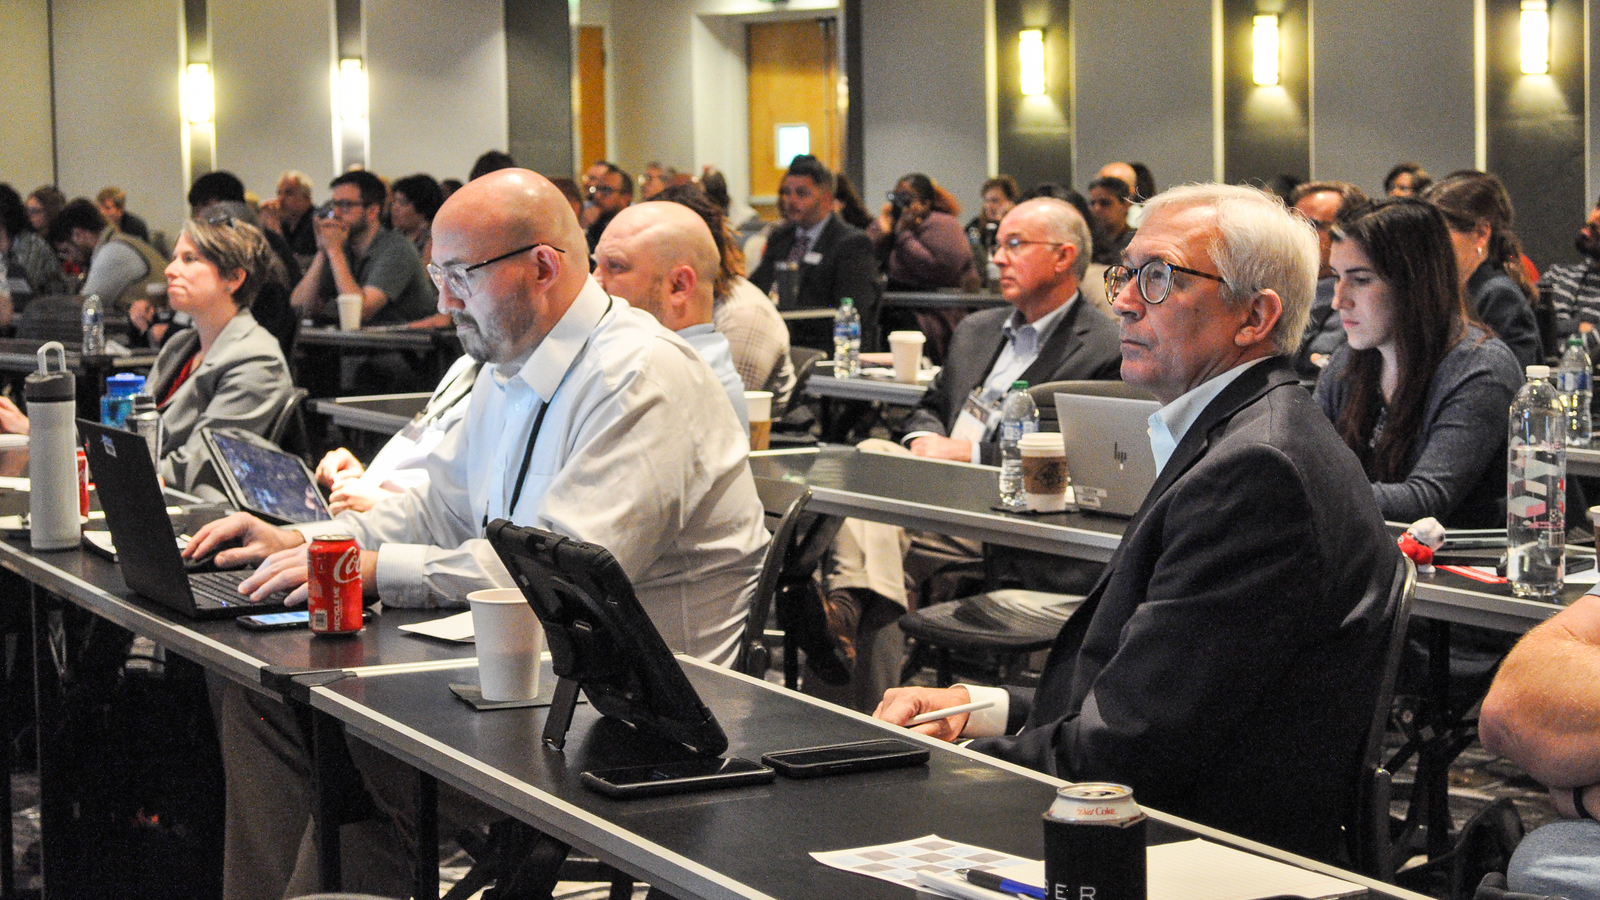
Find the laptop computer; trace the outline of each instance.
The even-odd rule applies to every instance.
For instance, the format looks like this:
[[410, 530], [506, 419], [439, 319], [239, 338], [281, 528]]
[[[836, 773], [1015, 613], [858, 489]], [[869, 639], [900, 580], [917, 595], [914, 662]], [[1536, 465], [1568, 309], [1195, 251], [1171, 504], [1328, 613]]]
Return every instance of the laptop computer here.
[[1127, 517], [1135, 515], [1155, 481], [1157, 473], [1148, 435], [1148, 418], [1161, 406], [1157, 401], [1124, 397], [1066, 393], [1056, 393], [1055, 399], [1060, 429], [1064, 437], [1065, 455], [1079, 509]]
[[140, 595], [178, 613], [196, 619], [226, 618], [284, 610], [283, 593], [256, 604], [236, 589], [253, 569], [189, 573], [177, 545], [156, 470], [143, 436], [79, 419], [78, 428], [118, 557], [125, 583]]
[[262, 438], [236, 429], [216, 429], [202, 428], [202, 435], [228, 498], [235, 508], [248, 512], [275, 524], [294, 524], [332, 519], [311, 472], [301, 458], [272, 446]]

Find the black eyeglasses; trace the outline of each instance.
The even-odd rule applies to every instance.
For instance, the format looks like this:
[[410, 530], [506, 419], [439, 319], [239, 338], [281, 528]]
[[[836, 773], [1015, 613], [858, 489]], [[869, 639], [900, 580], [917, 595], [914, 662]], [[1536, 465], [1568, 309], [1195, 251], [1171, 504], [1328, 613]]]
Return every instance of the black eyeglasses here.
[[609, 186], [601, 185], [592, 185], [587, 188], [587, 194], [590, 196], [608, 196], [617, 193], [618, 189]]
[[359, 200], [338, 199], [328, 200], [327, 206], [340, 211], [344, 211], [359, 208], [364, 208], [367, 204]]
[[559, 253], [565, 253], [562, 249], [546, 243], [539, 242], [526, 245], [482, 262], [469, 265], [458, 263], [451, 263], [441, 266], [429, 263], [426, 268], [436, 287], [442, 290], [447, 284], [452, 294], [459, 298], [466, 298], [475, 293], [469, 275], [473, 272], [498, 262], [539, 247], [548, 247]]
[[1103, 275], [1108, 297], [1114, 300], [1130, 281], [1135, 281], [1140, 294], [1146, 304], [1157, 305], [1165, 300], [1172, 286], [1172, 273], [1176, 271], [1226, 284], [1226, 280], [1221, 276], [1173, 264], [1159, 258], [1152, 258], [1136, 268], [1118, 264], [1109, 266]]

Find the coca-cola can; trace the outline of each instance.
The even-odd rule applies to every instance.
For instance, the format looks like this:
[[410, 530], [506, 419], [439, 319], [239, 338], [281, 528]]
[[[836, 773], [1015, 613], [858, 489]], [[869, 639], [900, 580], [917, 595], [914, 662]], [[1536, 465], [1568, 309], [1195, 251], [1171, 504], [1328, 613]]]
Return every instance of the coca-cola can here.
[[1087, 782], [1060, 788], [1054, 802], [1043, 817], [1047, 896], [1056, 900], [1147, 900], [1146, 817], [1134, 800], [1132, 789], [1123, 785]]
[[90, 500], [88, 467], [86, 451], [80, 446], [75, 452], [78, 489], [80, 504], [80, 516], [87, 518], [90, 512]]
[[363, 596], [360, 549], [352, 535], [330, 534], [314, 537], [309, 548], [308, 607], [311, 631], [318, 634], [329, 635], [355, 634], [363, 628]]

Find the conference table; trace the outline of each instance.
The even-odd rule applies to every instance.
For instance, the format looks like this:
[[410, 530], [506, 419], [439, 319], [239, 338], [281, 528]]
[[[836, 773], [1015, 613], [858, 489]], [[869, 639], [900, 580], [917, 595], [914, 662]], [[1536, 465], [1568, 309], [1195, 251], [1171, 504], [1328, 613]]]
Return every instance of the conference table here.
[[332, 423], [343, 428], [375, 434], [387, 439], [397, 433], [425, 407], [432, 393], [426, 392], [353, 396], [314, 400], [311, 405], [316, 412], [329, 418]]
[[[713, 899], [850, 897], [868, 900], [909, 900], [906, 887], [831, 868], [808, 854], [896, 842], [929, 835], [1032, 859], [1043, 857], [1042, 814], [1063, 781], [915, 734], [766, 682], [678, 657], [688, 679], [730, 737], [727, 754], [754, 760], [771, 751], [893, 736], [927, 745], [931, 755], [926, 767], [803, 780], [777, 779], [773, 784], [636, 800], [614, 800], [581, 786], [580, 771], [677, 759], [674, 748], [579, 706], [564, 751], [551, 750], [538, 740], [549, 709], [540, 707], [476, 712], [450, 695], [451, 673], [436, 671], [309, 682], [310, 706], [395, 757], [489, 805], [677, 897]], [[1149, 845], [1200, 837], [1351, 881], [1378, 896], [1418, 898], [1415, 894], [1150, 810]]]
[[880, 305], [883, 309], [937, 310], [948, 309], [979, 309], [1005, 306], [1008, 302], [997, 292], [964, 293], [953, 289], [936, 291], [887, 291], [883, 293]]
[[[444, 669], [455, 670], [475, 665], [473, 645], [424, 638], [401, 631], [399, 627], [442, 616], [439, 610], [381, 609], [360, 634], [350, 637], [317, 637], [307, 631], [259, 632], [243, 630], [232, 620], [196, 621], [172, 612], [128, 590], [116, 563], [81, 549], [34, 552], [25, 536], [11, 535], [0, 539], [0, 567], [26, 581], [33, 625], [40, 768], [42, 869], [49, 897], [96, 897], [97, 885], [88, 882], [98, 848], [81, 846], [72, 838], [74, 773], [64, 765], [73, 737], [67, 730], [58, 666], [69, 664], [61, 657], [66, 647], [46, 624], [70, 605], [142, 636], [203, 667], [207, 673], [268, 695], [284, 697], [294, 678], [313, 673]], [[0, 515], [25, 512], [27, 494], [0, 489]], [[10, 850], [0, 853], [0, 892], [13, 897]], [[195, 499], [169, 491], [170, 503], [199, 503]], [[9, 849], [9, 816], [4, 821], [4, 845]]]
[[[346, 356], [368, 356], [391, 353], [403, 353], [417, 371], [419, 382], [434, 385], [463, 351], [454, 326], [436, 329], [399, 326], [379, 326], [347, 331], [324, 325], [304, 325], [297, 334], [295, 344], [296, 383], [312, 386], [315, 395], [326, 396], [339, 393], [340, 359]], [[318, 386], [327, 386], [327, 393], [314, 389]]]

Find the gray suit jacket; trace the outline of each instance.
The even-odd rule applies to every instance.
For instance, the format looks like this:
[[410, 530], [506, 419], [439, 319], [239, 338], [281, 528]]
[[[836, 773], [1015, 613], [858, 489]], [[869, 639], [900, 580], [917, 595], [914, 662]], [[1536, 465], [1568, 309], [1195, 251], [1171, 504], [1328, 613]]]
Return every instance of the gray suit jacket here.
[[[1007, 306], [978, 311], [965, 317], [954, 331], [944, 365], [905, 424], [905, 433], [925, 431], [948, 436], [969, 393], [987, 378], [1000, 353], [1005, 339], [1003, 329], [1014, 308]], [[1118, 327], [1081, 297], [1065, 312], [1032, 364], [1019, 377], [1032, 385], [1062, 380], [1116, 380], [1119, 376], [1121, 363]], [[980, 461], [991, 465], [999, 463], [998, 430], [982, 445]]]
[[162, 349], [147, 380], [147, 391], [157, 398], [163, 426], [160, 472], [170, 486], [192, 493], [199, 487], [213, 489], [201, 492], [210, 499], [221, 498], [220, 481], [211, 466], [201, 433], [202, 426], [240, 428], [264, 436], [293, 393], [293, 385], [278, 340], [257, 323], [248, 310], [243, 310], [226, 325], [203, 360], [168, 400], [167, 393], [199, 346], [199, 332], [189, 328], [173, 336]]

